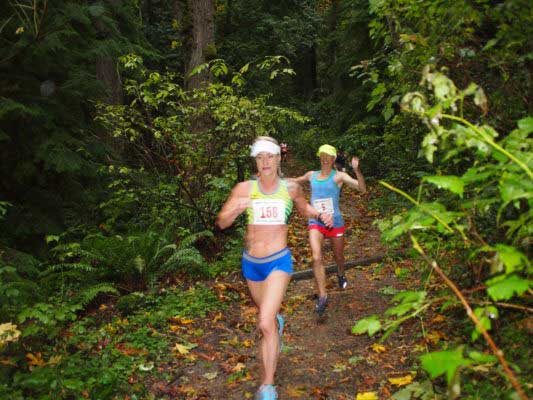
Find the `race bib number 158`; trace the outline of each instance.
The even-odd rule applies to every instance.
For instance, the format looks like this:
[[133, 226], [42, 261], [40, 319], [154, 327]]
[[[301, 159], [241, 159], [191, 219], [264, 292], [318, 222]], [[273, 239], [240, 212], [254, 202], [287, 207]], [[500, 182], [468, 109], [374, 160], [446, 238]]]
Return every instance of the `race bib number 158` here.
[[285, 201], [280, 199], [257, 199], [252, 201], [253, 213], [254, 219], [253, 223], [260, 225], [276, 225], [285, 224]]

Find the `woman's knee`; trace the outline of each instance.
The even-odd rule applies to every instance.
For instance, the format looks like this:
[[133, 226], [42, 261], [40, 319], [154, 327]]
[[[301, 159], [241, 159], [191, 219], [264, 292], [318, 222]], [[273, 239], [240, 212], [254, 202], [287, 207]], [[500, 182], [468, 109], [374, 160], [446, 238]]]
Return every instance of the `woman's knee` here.
[[314, 265], [320, 265], [322, 261], [322, 253], [320, 252], [314, 252], [312, 255], [313, 266]]
[[273, 317], [264, 317], [260, 316], [257, 324], [258, 328], [264, 336], [268, 336], [274, 334], [276, 331], [276, 327], [275, 318]]

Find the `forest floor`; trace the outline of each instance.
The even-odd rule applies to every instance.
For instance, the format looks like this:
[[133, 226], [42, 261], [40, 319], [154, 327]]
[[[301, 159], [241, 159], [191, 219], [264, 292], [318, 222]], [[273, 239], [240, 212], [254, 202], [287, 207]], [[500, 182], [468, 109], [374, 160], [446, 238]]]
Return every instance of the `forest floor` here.
[[[276, 374], [276, 383], [280, 399], [354, 399], [359, 394], [367, 394], [368, 398], [388, 398], [400, 388], [392, 384], [388, 379], [406, 377], [409, 382], [415, 372], [410, 370], [416, 358], [427, 346], [421, 335], [415, 335], [416, 321], [407, 322], [382, 345], [376, 345], [376, 339], [363, 335], [353, 335], [350, 330], [357, 320], [372, 314], [380, 314], [388, 307], [392, 294], [406, 286], [406, 282], [397, 276], [399, 270], [412, 268], [412, 260], [390, 261], [348, 269], [346, 274], [349, 284], [346, 290], [338, 290], [336, 274], [328, 275], [329, 305], [324, 319], [319, 320], [314, 312], [316, 291], [314, 279], [291, 281], [281, 310], [286, 320], [283, 350], [280, 357]], [[187, 340], [195, 347], [181, 348], [179, 334], [173, 344], [179, 359], [165, 367], [174, 380], [148, 382], [149, 390], [158, 398], [169, 396], [176, 398], [199, 399], [252, 399], [259, 385], [260, 367], [257, 351], [260, 337], [255, 328], [257, 314], [240, 273], [235, 272], [211, 283], [211, 287], [227, 305], [223, 312], [212, 312], [206, 318], [190, 320], [177, 319], [175, 331], [199, 332], [198, 336], [190, 335]], [[364, 196], [345, 188], [341, 196], [341, 204], [347, 228], [345, 252], [346, 260], [384, 255], [386, 249], [382, 246], [377, 227], [372, 224], [379, 212], [367, 209], [368, 200], [374, 195], [372, 188]], [[310, 269], [311, 256], [307, 236], [307, 220], [294, 212], [289, 233], [289, 246], [293, 252], [295, 270]], [[325, 265], [333, 264], [331, 245], [326, 241], [324, 249]], [[290, 163], [285, 172], [287, 176], [296, 176], [305, 172]], [[308, 197], [310, 188], [304, 187]]]

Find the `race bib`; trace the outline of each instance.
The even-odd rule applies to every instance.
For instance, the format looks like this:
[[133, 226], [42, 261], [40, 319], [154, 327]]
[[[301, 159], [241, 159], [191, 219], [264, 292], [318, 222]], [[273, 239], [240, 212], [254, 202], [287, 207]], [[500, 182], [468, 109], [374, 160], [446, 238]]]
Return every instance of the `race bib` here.
[[334, 214], [333, 198], [325, 198], [323, 199], [316, 199], [313, 201], [313, 205], [316, 210], [321, 213]]
[[285, 224], [285, 201], [280, 199], [258, 199], [252, 200], [253, 216], [253, 224], [262, 225], [276, 225]]

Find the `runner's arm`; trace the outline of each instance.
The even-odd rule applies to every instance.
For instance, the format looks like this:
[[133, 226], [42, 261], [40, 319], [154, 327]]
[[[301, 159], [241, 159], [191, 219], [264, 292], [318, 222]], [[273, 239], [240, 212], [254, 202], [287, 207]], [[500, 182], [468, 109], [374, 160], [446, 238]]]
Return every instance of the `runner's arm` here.
[[353, 156], [352, 161], [352, 166], [356, 175], [357, 179], [352, 178], [351, 176], [346, 173], [342, 172], [341, 177], [342, 182], [354, 189], [358, 190], [362, 193], [366, 193], [366, 185], [365, 180], [362, 174], [359, 169], [359, 159]]
[[303, 192], [299, 184], [293, 181], [288, 181], [288, 187], [289, 193], [293, 201], [296, 208], [301, 215], [308, 218], [312, 218], [321, 221], [328, 227], [333, 227], [333, 215], [326, 213], [321, 213], [309, 204], [306, 200]]
[[306, 182], [310, 181], [312, 175], [312, 171], [309, 171], [303, 175], [299, 177], [291, 178], [287, 178], [288, 181], [290, 181], [294, 182], [298, 184], [302, 184]]
[[218, 215], [215, 222], [216, 226], [221, 229], [225, 229], [232, 225], [236, 218], [250, 206], [250, 200], [249, 196], [250, 190], [250, 182], [246, 181], [237, 184], [233, 189], [229, 197], [226, 201]]

